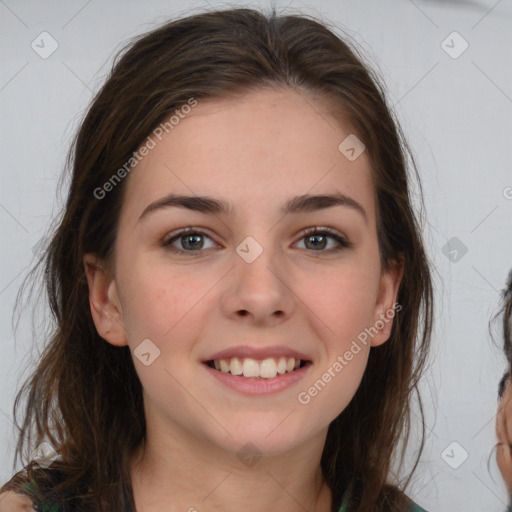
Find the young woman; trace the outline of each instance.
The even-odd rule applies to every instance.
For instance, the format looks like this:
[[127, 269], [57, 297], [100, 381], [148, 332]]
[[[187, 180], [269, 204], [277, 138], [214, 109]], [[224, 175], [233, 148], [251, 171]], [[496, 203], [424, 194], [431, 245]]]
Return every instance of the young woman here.
[[18, 394], [29, 393], [16, 455], [47, 442], [57, 456], [31, 461], [2, 488], [4, 509], [15, 510], [24, 502], [37, 510], [166, 511], [249, 511], [421, 511], [405, 494], [403, 485], [394, 474], [402, 465], [409, 432], [411, 401], [428, 355], [432, 321], [431, 273], [420, 234], [419, 218], [411, 207], [406, 144], [377, 80], [347, 43], [323, 24], [307, 16], [267, 16], [250, 8], [201, 13], [171, 22], [138, 38], [123, 54], [87, 112], [70, 153], [72, 179], [65, 211], [44, 255], [46, 287], [56, 326], [37, 370]]

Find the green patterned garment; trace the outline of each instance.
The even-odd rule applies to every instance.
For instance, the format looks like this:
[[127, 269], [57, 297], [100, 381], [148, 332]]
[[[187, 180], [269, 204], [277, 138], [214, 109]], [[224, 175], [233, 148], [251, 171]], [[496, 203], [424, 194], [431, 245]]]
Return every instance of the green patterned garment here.
[[[411, 508], [410, 512], [428, 512], [416, 504], [413, 504], [412, 508]], [[339, 511], [340, 512], [347, 512], [345, 505], [342, 505]]]
[[[50, 503], [44, 503], [34, 502], [34, 509], [38, 512], [63, 512], [63, 510], [58, 504]], [[27, 495], [28, 495], [33, 499], [35, 495], [35, 485], [33, 481], [29, 481], [22, 485], [24, 490]], [[413, 504], [410, 512], [427, 512], [422, 508], [415, 504]], [[347, 512], [345, 505], [342, 505], [339, 512]], [[136, 512], [130, 510], [129, 512]]]
[[[33, 508], [38, 512], [61, 512], [61, 508], [57, 504], [33, 502]], [[35, 492], [36, 487], [34, 482], [30, 481], [23, 484], [23, 488], [30, 498], [34, 500]]]

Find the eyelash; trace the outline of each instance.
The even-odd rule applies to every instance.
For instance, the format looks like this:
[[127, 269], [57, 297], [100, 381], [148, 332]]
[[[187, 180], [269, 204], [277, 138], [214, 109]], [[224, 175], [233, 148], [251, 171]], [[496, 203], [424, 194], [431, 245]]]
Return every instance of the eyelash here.
[[[299, 240], [302, 240], [308, 236], [319, 235], [328, 235], [328, 237], [334, 239], [339, 245], [337, 247], [326, 250], [317, 251], [311, 250], [312, 252], [327, 253], [336, 253], [349, 248], [353, 247], [353, 243], [348, 240], [343, 236], [340, 235], [335, 231], [329, 228], [312, 227], [305, 230]], [[180, 254], [186, 253], [192, 256], [197, 256], [205, 250], [194, 251], [190, 250], [179, 249], [171, 245], [174, 241], [186, 236], [194, 234], [199, 235], [203, 235], [211, 239], [209, 235], [202, 230], [191, 227], [180, 230], [180, 231], [171, 238], [165, 239], [162, 242], [162, 247], [173, 253]]]

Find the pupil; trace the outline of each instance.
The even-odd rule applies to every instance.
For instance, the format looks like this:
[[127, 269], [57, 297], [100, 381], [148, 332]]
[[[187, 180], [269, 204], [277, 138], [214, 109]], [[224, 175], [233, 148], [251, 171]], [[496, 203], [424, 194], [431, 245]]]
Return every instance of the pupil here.
[[[310, 242], [312, 239], [316, 239], [320, 238], [323, 239], [324, 244], [320, 243], [320, 245], [323, 249], [325, 245], [325, 237], [321, 235], [311, 235], [309, 238]], [[315, 243], [313, 243], [314, 248], [315, 247], [319, 247], [319, 244]]]
[[186, 243], [184, 245], [189, 248], [195, 248], [197, 244], [191, 243], [193, 244], [189, 244], [188, 241], [191, 239], [196, 239], [196, 243], [197, 242], [199, 238], [199, 242], [200, 240], [201, 235], [187, 235], [185, 238]]

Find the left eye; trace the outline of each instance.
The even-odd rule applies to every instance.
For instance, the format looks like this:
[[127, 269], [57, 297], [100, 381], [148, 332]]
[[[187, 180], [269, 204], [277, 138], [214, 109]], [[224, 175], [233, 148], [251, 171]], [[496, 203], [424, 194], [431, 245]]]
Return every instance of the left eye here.
[[[171, 238], [163, 241], [162, 245], [172, 252], [180, 253], [187, 252], [197, 252], [197, 249], [201, 249], [204, 248], [200, 238], [205, 237], [213, 241], [206, 233], [193, 229], [186, 229], [179, 232]], [[181, 245], [183, 249], [178, 248], [174, 246], [174, 241], [182, 241]]]
[[[194, 253], [198, 254], [202, 249], [215, 247], [215, 243], [208, 234], [193, 228], [189, 228], [179, 232], [174, 236], [162, 242], [162, 246], [171, 251], [177, 253]], [[352, 243], [348, 241], [345, 237], [328, 228], [313, 228], [302, 234], [300, 241], [305, 240], [306, 249], [311, 249], [315, 252], [336, 252], [352, 246]], [[213, 244], [209, 247], [204, 247], [203, 238], [209, 239]], [[327, 249], [328, 239], [335, 240], [335, 246]], [[176, 242], [180, 243], [181, 249], [175, 246]]]
[[304, 233], [301, 240], [305, 240], [308, 242], [312, 242], [312, 246], [317, 249], [320, 247], [321, 249], [325, 249], [327, 244], [327, 240], [331, 239], [336, 242], [335, 247], [331, 247], [330, 249], [323, 251], [314, 251], [317, 252], [336, 252], [352, 246], [352, 243], [348, 241], [345, 237], [340, 235], [336, 232], [328, 228], [313, 228]]

